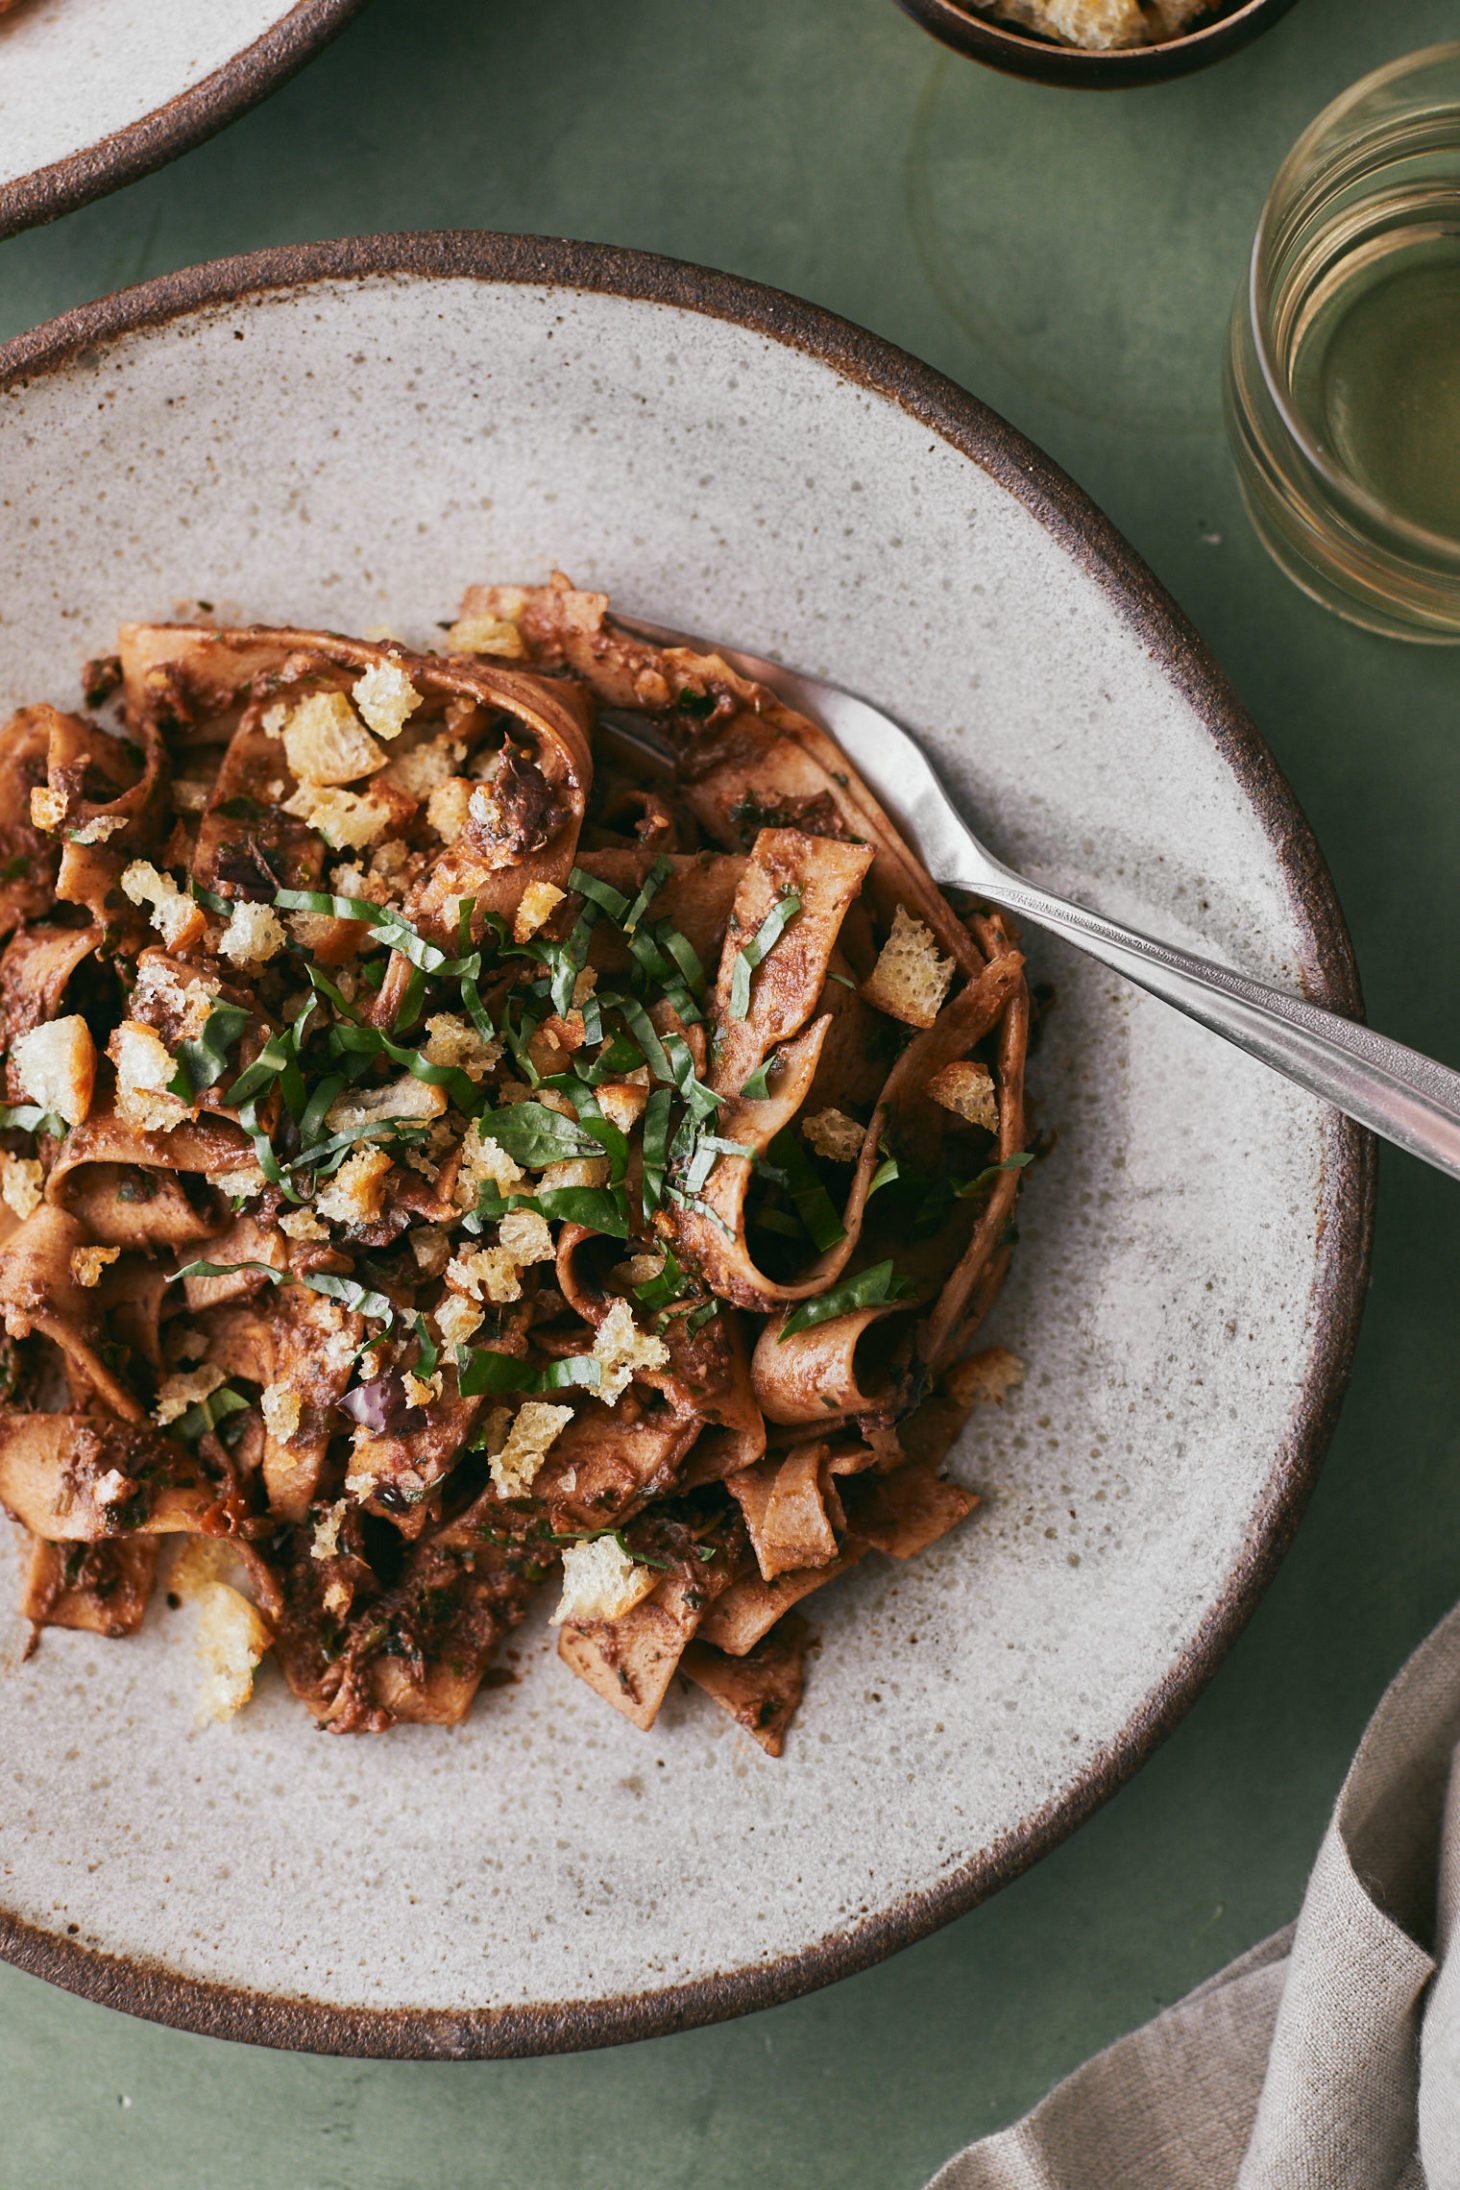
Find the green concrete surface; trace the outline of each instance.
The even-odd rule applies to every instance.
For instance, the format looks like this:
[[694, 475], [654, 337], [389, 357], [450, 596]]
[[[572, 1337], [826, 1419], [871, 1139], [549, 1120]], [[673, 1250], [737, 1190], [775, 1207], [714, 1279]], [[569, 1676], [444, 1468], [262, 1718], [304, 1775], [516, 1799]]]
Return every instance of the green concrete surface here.
[[[1454, 32], [1453, 0], [1303, 0], [1267, 39], [1198, 78], [1103, 98], [1022, 85], [945, 54], [883, 0], [378, 0], [324, 56], [261, 109], [162, 174], [0, 249], [0, 335], [147, 276], [221, 254], [344, 232], [464, 226], [545, 231], [656, 249], [760, 278], [824, 303], [928, 359], [1013, 419], [1069, 469], [1143, 552], [1221, 657], [1295, 785], [1333, 866], [1378, 1025], [1445, 1058], [1460, 1060], [1458, 656], [1366, 637], [1307, 603], [1263, 558], [1241, 512], [1220, 428], [1217, 389], [1226, 315], [1265, 188], [1284, 150], [1319, 106], [1368, 67]], [[1372, 1298], [1344, 1420], [1294, 1551], [1217, 1681], [1146, 1770], [1070, 1842], [986, 1907], [863, 1976], [750, 2020], [595, 2055], [523, 2063], [375, 2064], [280, 2056], [151, 2028], [0, 1970], [0, 2183], [158, 2190], [786, 2190], [914, 2190], [952, 2148], [1023, 2111], [1056, 2078], [1294, 1914], [1324, 1819], [1364, 1720], [1400, 1661], [1460, 1592], [1460, 1233], [1456, 1187], [1386, 1154]], [[1227, 1161], [1242, 1162], [1242, 1120], [1234, 1115]]]

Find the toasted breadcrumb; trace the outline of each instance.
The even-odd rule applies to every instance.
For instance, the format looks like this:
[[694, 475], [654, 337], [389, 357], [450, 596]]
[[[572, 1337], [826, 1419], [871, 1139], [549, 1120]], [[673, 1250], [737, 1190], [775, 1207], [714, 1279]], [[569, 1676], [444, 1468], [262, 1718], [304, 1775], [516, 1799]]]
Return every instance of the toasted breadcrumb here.
[[202, 940], [207, 928], [202, 908], [168, 875], [161, 872], [149, 862], [138, 860], [131, 863], [123, 872], [120, 879], [122, 891], [135, 906], [150, 906], [151, 924], [161, 935], [169, 950], [175, 951], [190, 947]]
[[351, 1089], [337, 1098], [328, 1108], [325, 1123], [328, 1134], [369, 1131], [391, 1120], [425, 1124], [441, 1116], [448, 1106], [445, 1091], [406, 1072], [390, 1082], [377, 1087]]
[[206, 1399], [225, 1382], [223, 1370], [211, 1364], [205, 1364], [196, 1368], [178, 1371], [164, 1379], [159, 1386], [152, 1419], [164, 1426], [181, 1416], [191, 1407]]
[[284, 1384], [270, 1383], [263, 1388], [260, 1401], [264, 1422], [270, 1437], [280, 1444], [288, 1444], [298, 1431], [302, 1408], [301, 1395]]
[[422, 697], [397, 661], [374, 663], [352, 686], [352, 696], [359, 713], [370, 730], [388, 742], [398, 736], [409, 718], [422, 705]]
[[106, 1052], [116, 1066], [117, 1106], [124, 1123], [144, 1132], [167, 1130], [190, 1115], [190, 1106], [167, 1090], [168, 1082], [175, 1077], [179, 1067], [154, 1029], [133, 1020], [123, 1020], [113, 1031]]
[[448, 1265], [445, 1273], [448, 1284], [475, 1300], [501, 1305], [521, 1299], [518, 1264], [504, 1247], [487, 1247], [456, 1256]]
[[48, 1112], [58, 1113], [71, 1125], [80, 1124], [89, 1114], [94, 1088], [97, 1060], [95, 1045], [85, 1020], [78, 1014], [47, 1022], [20, 1036], [10, 1046], [10, 1062], [27, 1098]]
[[283, 1232], [291, 1239], [301, 1242], [324, 1240], [329, 1237], [327, 1226], [320, 1222], [313, 1210], [306, 1206], [292, 1211], [281, 1212], [276, 1221]]
[[803, 1135], [817, 1153], [830, 1160], [846, 1163], [855, 1162], [860, 1156], [865, 1136], [865, 1127], [837, 1108], [829, 1108], [816, 1115], [803, 1119], [801, 1128]]
[[454, 843], [466, 829], [470, 815], [472, 787], [467, 779], [453, 774], [432, 788], [427, 805], [427, 821], [445, 843]]
[[446, 1294], [434, 1311], [434, 1320], [439, 1337], [448, 1345], [462, 1344], [478, 1329], [484, 1320], [484, 1310], [472, 1300], [457, 1292]]
[[524, 1403], [512, 1421], [504, 1445], [488, 1459], [492, 1480], [503, 1497], [525, 1496], [543, 1464], [549, 1448], [574, 1416], [572, 1408], [533, 1401]]
[[431, 792], [454, 776], [458, 765], [465, 758], [466, 746], [447, 734], [423, 742], [392, 758], [382, 773], [382, 780], [418, 802], [427, 801]]
[[992, 1075], [986, 1066], [974, 1060], [948, 1064], [928, 1081], [925, 1092], [934, 1102], [970, 1123], [996, 1134], [999, 1121], [998, 1101]]
[[479, 1082], [494, 1068], [504, 1047], [500, 1037], [484, 1038], [467, 1019], [448, 1013], [436, 1013], [426, 1020], [427, 1041], [424, 1052], [427, 1062], [434, 1065], [456, 1067], [475, 1083]]
[[499, 1454], [505, 1446], [512, 1422], [511, 1410], [504, 1406], [499, 1406], [490, 1410], [483, 1418], [474, 1444], [490, 1458]]
[[89, 846], [106, 843], [111, 837], [127, 826], [127, 816], [101, 815], [95, 817], [88, 823], [70, 833], [72, 842], [81, 846]]
[[526, 657], [527, 646], [515, 623], [490, 616], [465, 617], [452, 625], [447, 634], [447, 644], [452, 651], [483, 654], [503, 659], [516, 660]]
[[310, 955], [334, 939], [338, 931], [338, 923], [333, 915], [308, 912], [288, 912], [286, 916], [286, 925], [291, 936]]
[[[317, 831], [334, 851], [363, 849], [376, 842], [392, 823], [393, 809], [369, 795], [303, 782], [283, 806], [283, 810]], [[295, 915], [295, 919], [321, 916]]]
[[70, 1272], [75, 1282], [81, 1287], [90, 1289], [98, 1285], [104, 1268], [118, 1260], [121, 1250], [118, 1246], [93, 1246], [75, 1248], [70, 1255]]
[[524, 1182], [525, 1174], [494, 1138], [481, 1135], [478, 1124], [472, 1123], [461, 1142], [461, 1159], [456, 1182], [455, 1197], [458, 1206], [467, 1209], [475, 1207], [481, 1184], [489, 1184], [505, 1199]]
[[35, 1159], [15, 1157], [0, 1151], [0, 1198], [22, 1220], [30, 1216], [43, 1200], [44, 1173], [40, 1162]]
[[1148, 45], [1181, 35], [1209, 6], [1212, 0], [987, 0], [993, 14], [1021, 27], [1083, 50], [1104, 51]]
[[555, 1260], [555, 1248], [548, 1221], [537, 1212], [522, 1210], [510, 1212], [499, 1221], [498, 1233], [500, 1246], [516, 1265], [522, 1267]]
[[631, 1309], [625, 1300], [616, 1298], [598, 1329], [591, 1355], [600, 1365], [599, 1396], [612, 1404], [626, 1388], [636, 1371], [661, 1369], [669, 1362], [669, 1349], [661, 1339], [641, 1331], [635, 1323]]
[[201, 814], [207, 808], [212, 788], [210, 783], [201, 779], [175, 776], [169, 788], [169, 802], [174, 812], [181, 814]]
[[391, 1157], [383, 1149], [364, 1149], [351, 1156], [327, 1187], [315, 1197], [316, 1213], [332, 1222], [350, 1226], [363, 1226], [379, 1216], [383, 1207], [385, 1180], [391, 1168]]
[[648, 1596], [660, 1578], [654, 1569], [637, 1565], [611, 1534], [596, 1539], [566, 1546], [563, 1552], [563, 1594], [549, 1624], [556, 1626], [569, 1622], [617, 1620]]
[[256, 1165], [246, 1165], [210, 1175], [210, 1183], [220, 1191], [236, 1198], [248, 1198], [261, 1192], [267, 1183], [261, 1169]]
[[39, 830], [49, 832], [59, 829], [65, 817], [69, 801], [65, 791], [56, 791], [43, 784], [32, 788], [29, 801], [30, 818], [32, 826]]
[[311, 1559], [322, 1562], [338, 1556], [340, 1530], [347, 1513], [347, 1502], [341, 1499], [331, 1505], [315, 1526], [311, 1544]]
[[286, 931], [272, 907], [240, 899], [233, 906], [229, 922], [219, 942], [218, 951], [247, 974], [256, 974], [287, 945]]
[[610, 1160], [606, 1157], [599, 1158], [570, 1159], [550, 1164], [543, 1168], [539, 1182], [542, 1188], [553, 1190], [568, 1187], [602, 1187], [609, 1183], [611, 1168]]
[[102, 1474], [92, 1486], [92, 1495], [96, 1504], [100, 1506], [109, 1506], [122, 1503], [135, 1493], [137, 1483], [118, 1469], [113, 1468]]
[[1001, 1403], [1009, 1392], [1021, 1386], [1025, 1379], [1024, 1361], [1007, 1349], [994, 1346], [954, 1364], [942, 1374], [944, 1387], [959, 1405], [967, 1406], [977, 1403]]
[[407, 1369], [402, 1376], [403, 1389], [408, 1405], [412, 1407], [425, 1408], [441, 1397], [443, 1385], [442, 1372], [436, 1371], [428, 1378], [422, 1379]]
[[242, 1594], [222, 1582], [213, 1582], [199, 1592], [198, 1651], [206, 1673], [197, 1698], [199, 1720], [227, 1721], [245, 1706], [251, 1698], [254, 1671], [273, 1640], [271, 1631], [255, 1607]]
[[543, 881], [536, 881], [528, 884], [519, 903], [513, 922], [514, 941], [524, 945], [537, 933], [565, 897], [565, 892], [554, 885]]
[[933, 931], [898, 905], [889, 936], [869, 977], [862, 985], [861, 994], [874, 1007], [912, 1026], [932, 1026], [952, 983], [956, 962], [940, 957]]
[[288, 711], [282, 732], [288, 766], [301, 785], [342, 786], [358, 780], [384, 764], [386, 753], [364, 728], [346, 696], [338, 691], [313, 694]]
[[206, 979], [183, 981], [165, 953], [150, 945], [140, 953], [132, 999], [133, 1015], [146, 1024], [165, 1026], [174, 1041], [196, 1039], [201, 1034], [218, 999]]
[[609, 1082], [601, 1085], [595, 1091], [605, 1117], [625, 1133], [629, 1132], [642, 1116], [648, 1101], [648, 1089], [625, 1082]]

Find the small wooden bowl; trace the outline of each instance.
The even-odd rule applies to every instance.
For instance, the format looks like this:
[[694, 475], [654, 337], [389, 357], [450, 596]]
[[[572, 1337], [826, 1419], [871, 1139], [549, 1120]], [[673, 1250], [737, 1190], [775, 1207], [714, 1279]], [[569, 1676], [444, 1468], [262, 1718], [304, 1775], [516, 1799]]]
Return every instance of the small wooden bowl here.
[[1210, 65], [1268, 29], [1294, 4], [1294, 0], [1225, 0], [1214, 19], [1185, 34], [1155, 45], [1102, 52], [1088, 52], [1009, 27], [957, 0], [897, 0], [897, 4], [936, 39], [986, 66], [1042, 82], [1082, 88], [1114, 89], [1168, 80]]

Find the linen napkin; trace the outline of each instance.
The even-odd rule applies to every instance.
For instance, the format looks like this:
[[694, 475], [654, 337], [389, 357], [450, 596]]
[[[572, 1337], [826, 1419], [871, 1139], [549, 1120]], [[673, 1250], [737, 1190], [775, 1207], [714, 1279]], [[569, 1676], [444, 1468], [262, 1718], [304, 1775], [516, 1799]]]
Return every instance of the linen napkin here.
[[1453, 1768], [1460, 1735], [1460, 1611], [1458, 1606], [1428, 1638], [1390, 1686], [1366, 1729], [1319, 1852], [1298, 1920], [1239, 1958], [1168, 2011], [1086, 2063], [1015, 2126], [964, 2149], [940, 2171], [926, 2190], [1460, 2190], [1460, 1773]]

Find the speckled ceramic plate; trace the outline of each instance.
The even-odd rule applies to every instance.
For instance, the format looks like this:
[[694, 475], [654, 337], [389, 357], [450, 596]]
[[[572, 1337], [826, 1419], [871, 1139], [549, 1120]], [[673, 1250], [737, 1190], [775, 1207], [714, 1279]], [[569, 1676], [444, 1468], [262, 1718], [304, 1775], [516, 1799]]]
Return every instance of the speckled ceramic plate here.
[[364, 4], [362, 0], [148, 0], [21, 0], [0, 18], [0, 237], [55, 217], [155, 169], [226, 125], [303, 65]]
[[[268, 1672], [253, 1707], [230, 1726], [197, 1730], [187, 1617], [156, 1607], [132, 1644], [53, 1632], [23, 1665], [18, 1621], [0, 1628], [0, 1945], [18, 1964], [112, 2004], [204, 2031], [323, 2051], [455, 2055], [566, 2049], [649, 2034], [772, 2002], [862, 1966], [962, 1911], [1052, 1846], [1123, 1780], [1190, 1703], [1246, 1618], [1299, 1516], [1345, 1380], [1365, 1272], [1372, 1174], [1359, 1132], [1107, 973], [1033, 939], [1034, 972], [1056, 990], [1032, 1083], [1054, 1150], [1029, 1181], [1013, 1278], [988, 1332], [1028, 1361], [1024, 1390], [976, 1418], [954, 1466], [986, 1499], [975, 1518], [906, 1568], [873, 1559], [812, 1605], [823, 1642], [783, 1761], [772, 1763], [700, 1696], [675, 1696], [645, 1737], [561, 1669], [541, 1626], [527, 1632], [519, 1682], [486, 1694], [465, 1727], [329, 1739]], [[1347, 1010], [1357, 995], [1342, 919], [1303, 816], [1212, 662], [1148, 573], [1068, 480], [999, 419], [928, 369], [807, 305], [717, 274], [594, 247], [474, 236], [361, 240], [195, 270], [76, 313], [0, 352], [0, 699], [74, 698], [79, 656], [105, 647], [117, 621], [199, 595], [263, 618], [427, 636], [467, 581], [568, 572], [638, 610], [830, 673], [887, 705], [923, 736], [995, 848], [1044, 882]]]

